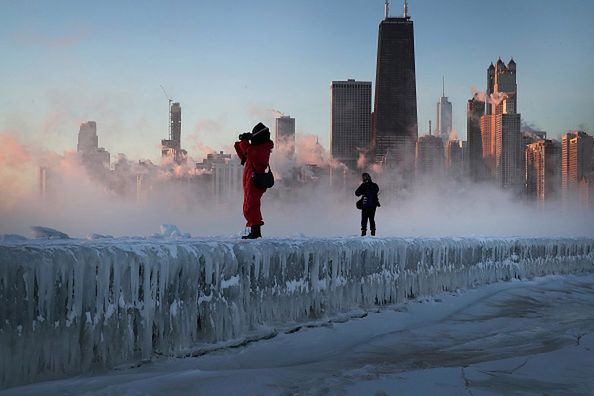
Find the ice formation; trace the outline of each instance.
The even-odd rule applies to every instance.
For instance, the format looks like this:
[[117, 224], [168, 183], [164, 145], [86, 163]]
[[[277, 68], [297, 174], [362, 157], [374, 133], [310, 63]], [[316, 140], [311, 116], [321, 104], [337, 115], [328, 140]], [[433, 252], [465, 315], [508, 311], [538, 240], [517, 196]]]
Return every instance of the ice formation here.
[[410, 298], [510, 279], [594, 270], [594, 239], [447, 238], [435, 239], [369, 238], [319, 239], [267, 239], [259, 241], [200, 239], [99, 239], [92, 240], [36, 240], [0, 242], [0, 388], [28, 382], [74, 374], [162, 356], [196, 355], [218, 346], [271, 335], [280, 330], [289, 330], [307, 322], [326, 319], [377, 305], [398, 303]]
[[39, 226], [32, 226], [31, 228], [34, 238], [60, 239], [68, 239], [69, 237], [68, 235], [52, 228]]

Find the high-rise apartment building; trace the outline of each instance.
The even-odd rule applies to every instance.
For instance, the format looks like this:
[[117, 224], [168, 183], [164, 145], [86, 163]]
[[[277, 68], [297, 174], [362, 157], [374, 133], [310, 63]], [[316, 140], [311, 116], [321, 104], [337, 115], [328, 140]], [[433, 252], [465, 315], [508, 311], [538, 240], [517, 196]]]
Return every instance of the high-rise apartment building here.
[[351, 170], [356, 170], [359, 155], [365, 155], [371, 144], [371, 82], [350, 80], [344, 81], [331, 81], [331, 127], [330, 146], [331, 154], [334, 159], [343, 163]]
[[401, 17], [390, 17], [387, 2], [385, 18], [379, 25], [373, 128], [373, 139], [375, 160], [389, 166], [397, 166], [404, 177], [412, 177], [415, 154], [415, 142], [418, 136], [414, 40], [413, 22], [408, 14], [407, 4], [405, 0], [404, 15]]
[[520, 130], [521, 122], [521, 117], [517, 110], [516, 64], [513, 59], [506, 65], [499, 59], [495, 66], [491, 63], [487, 72], [487, 94], [486, 113], [480, 120], [483, 159], [489, 174], [495, 179], [500, 187], [520, 190], [524, 184], [524, 157], [522, 149], [522, 139]]
[[550, 201], [558, 198], [561, 186], [561, 147], [558, 142], [550, 140], [541, 140], [534, 143], [528, 144], [525, 150], [525, 185], [526, 193], [529, 198], [537, 201], [540, 205], [544, 205], [545, 201]]
[[520, 127], [520, 115], [503, 113], [494, 115], [495, 121], [495, 152], [496, 180], [498, 185], [503, 188], [511, 188], [520, 191], [523, 185], [524, 173], [522, 168], [523, 162], [523, 157]]
[[196, 171], [205, 171], [211, 175], [211, 189], [215, 202], [220, 203], [235, 199], [241, 193], [242, 185], [242, 181], [243, 167], [241, 163], [235, 155], [227, 154], [222, 151], [207, 154], [207, 158], [203, 159], [202, 163], [196, 163]]
[[429, 134], [419, 137], [416, 144], [416, 172], [418, 176], [442, 176], [444, 173], [444, 147], [442, 139], [439, 137], [431, 134], [431, 125], [429, 128]]
[[442, 88], [442, 95], [439, 100], [437, 104], [437, 121], [436, 130], [438, 134], [442, 139], [444, 143], [444, 145], [447, 144], [452, 127], [452, 104], [448, 101], [448, 97], [445, 97], [445, 85]]
[[284, 153], [293, 159], [295, 152], [295, 118], [288, 116], [282, 116], [275, 119], [275, 146], [277, 150], [282, 148]]
[[561, 181], [563, 198], [567, 199], [577, 195], [577, 191], [581, 182], [586, 181], [593, 170], [593, 156], [594, 138], [586, 133], [581, 131], [571, 131], [562, 136]]

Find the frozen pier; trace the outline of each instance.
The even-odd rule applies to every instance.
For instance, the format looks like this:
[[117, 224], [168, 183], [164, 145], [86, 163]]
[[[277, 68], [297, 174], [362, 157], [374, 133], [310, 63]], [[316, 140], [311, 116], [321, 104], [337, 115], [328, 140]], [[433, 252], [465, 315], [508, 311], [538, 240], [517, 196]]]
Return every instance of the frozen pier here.
[[594, 271], [594, 239], [447, 238], [435, 239], [369, 238], [319, 239], [268, 239], [252, 241], [179, 238], [175, 239], [123, 239], [32, 241], [0, 242], [0, 388], [147, 360], [157, 356], [195, 356], [217, 347], [237, 344], [297, 328], [305, 323], [344, 317], [377, 305], [398, 303], [410, 298], [517, 278]]

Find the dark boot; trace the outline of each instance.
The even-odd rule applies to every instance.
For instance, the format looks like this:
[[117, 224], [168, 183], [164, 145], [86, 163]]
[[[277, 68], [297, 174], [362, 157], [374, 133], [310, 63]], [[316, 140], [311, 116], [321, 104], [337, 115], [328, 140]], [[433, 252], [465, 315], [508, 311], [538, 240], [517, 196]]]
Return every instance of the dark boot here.
[[371, 232], [371, 236], [375, 236], [375, 231], [376, 233], [375, 229], [372, 229]]
[[366, 236], [366, 229], [362, 229], [361, 232], [361, 236]]
[[253, 226], [252, 226], [249, 234], [241, 237], [243, 238], [241, 239], [254, 239], [261, 238], [261, 225]]

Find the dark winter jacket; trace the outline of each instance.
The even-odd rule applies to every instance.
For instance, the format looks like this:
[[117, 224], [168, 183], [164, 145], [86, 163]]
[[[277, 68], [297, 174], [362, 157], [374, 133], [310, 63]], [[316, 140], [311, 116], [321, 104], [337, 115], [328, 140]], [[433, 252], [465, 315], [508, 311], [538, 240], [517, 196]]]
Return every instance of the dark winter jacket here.
[[362, 204], [363, 208], [375, 208], [380, 206], [378, 197], [379, 189], [378, 185], [371, 181], [367, 181], [369, 182], [364, 182], [356, 189], [355, 194], [357, 196], [362, 196], [363, 200], [362, 199]]

